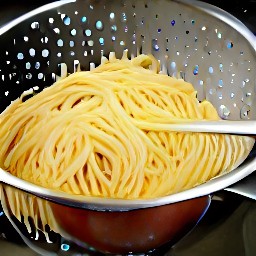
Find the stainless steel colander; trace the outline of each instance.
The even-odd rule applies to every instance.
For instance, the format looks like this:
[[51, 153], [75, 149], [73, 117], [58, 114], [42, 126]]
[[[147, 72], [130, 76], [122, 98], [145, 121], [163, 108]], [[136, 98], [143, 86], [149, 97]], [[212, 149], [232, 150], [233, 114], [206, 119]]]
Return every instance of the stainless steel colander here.
[[[202, 2], [190, 0], [100, 0], [66, 0], [52, 3], [32, 11], [11, 22], [0, 29], [0, 112], [25, 91], [30, 89], [36, 93], [51, 85], [61, 73], [61, 63], [66, 63], [69, 74], [76, 71], [79, 65], [83, 71], [99, 65], [102, 55], [107, 57], [110, 52], [115, 52], [117, 57], [121, 57], [124, 50], [128, 50], [130, 58], [141, 53], [152, 54], [161, 62], [161, 72], [184, 79], [192, 83], [197, 91], [199, 100], [208, 99], [216, 108], [221, 118], [231, 120], [256, 120], [256, 70], [256, 38], [243, 24], [232, 16], [218, 8]], [[116, 252], [145, 251], [165, 243], [170, 239], [173, 243], [188, 231], [204, 213], [209, 205], [209, 194], [227, 187], [250, 174], [256, 169], [256, 159], [250, 156], [243, 164], [230, 173], [189, 190], [176, 194], [160, 198], [144, 200], [119, 200], [69, 195], [40, 187], [15, 177], [0, 169], [0, 181], [50, 200], [62, 203], [52, 205], [56, 220], [63, 219], [61, 225], [70, 236], [81, 241], [87, 242], [103, 252]], [[80, 223], [88, 225], [86, 230], [80, 224], [73, 231], [66, 214]], [[95, 236], [97, 230], [107, 232], [108, 240]], [[120, 228], [125, 235], [129, 231], [130, 237], [121, 241], [119, 234]], [[156, 243], [152, 242], [152, 229], [157, 237]], [[93, 240], [88, 241], [88, 230], [92, 233]], [[138, 230], [141, 231], [141, 237], [137, 238]], [[3, 197], [7, 185], [2, 188]], [[157, 222], [161, 217], [161, 229]], [[93, 219], [96, 226], [89, 225]], [[143, 245], [139, 243], [143, 239]]]
[[[45, 5], [24, 15], [8, 24], [0, 29], [0, 89], [1, 111], [26, 90], [32, 90], [36, 93], [53, 83], [60, 74], [61, 68], [61, 63], [65, 63], [69, 72], [75, 72], [79, 64], [82, 70], [87, 70], [99, 64], [102, 56], [107, 56], [111, 52], [115, 52], [117, 57], [121, 57], [124, 50], [128, 50], [129, 57], [133, 57], [141, 53], [152, 54], [160, 61], [162, 71], [172, 76], [180, 77], [192, 83], [197, 91], [199, 101], [206, 99], [213, 103], [222, 118], [232, 120], [256, 119], [255, 89], [256, 85], [256, 40], [254, 35], [239, 21], [229, 14], [218, 8], [199, 1], [175, 0], [124, 0], [120, 1], [112, 0], [91, 1], [87, 0], [64, 0]], [[129, 203], [123, 201], [123, 208], [145, 207], [151, 205], [158, 205], [204, 195], [226, 187], [251, 173], [256, 167], [256, 160], [251, 158], [230, 174], [217, 178], [190, 191], [153, 201]], [[11, 180], [19, 187], [40, 194], [42, 189], [30, 184], [15, 181], [15, 177], [4, 177], [10, 174], [1, 174], [1, 180]], [[75, 204], [84, 205], [84, 199], [68, 198]], [[116, 203], [110, 203], [107, 199], [103, 205], [116, 208]], [[47, 197], [51, 197], [53, 192], [42, 191]], [[102, 200], [93, 202], [89, 199], [90, 203], [102, 204]], [[64, 197], [56, 193], [55, 197]]]
[[103, 1], [67, 0], [50, 4], [29, 13], [1, 28], [0, 32], [1, 38], [0, 86], [1, 108], [4, 109], [11, 101], [15, 99], [25, 90], [32, 88], [36, 91], [52, 84], [59, 71], [59, 63], [66, 63], [70, 72], [74, 72], [79, 63], [82, 69], [88, 69], [100, 63], [100, 59], [102, 55], [108, 56], [109, 52], [115, 51], [117, 57], [121, 57], [124, 50], [128, 50], [130, 56], [134, 56], [140, 53], [151, 53], [160, 61], [162, 70], [172, 76], [180, 77], [192, 83], [197, 91], [199, 100], [207, 99], [213, 103], [222, 118], [235, 120], [244, 119], [253, 119], [256, 115], [255, 95], [256, 75], [255, 69], [256, 63], [256, 38], [245, 26], [232, 16], [217, 8], [199, 1], [169, 0], [156, 1], [142, 0]]

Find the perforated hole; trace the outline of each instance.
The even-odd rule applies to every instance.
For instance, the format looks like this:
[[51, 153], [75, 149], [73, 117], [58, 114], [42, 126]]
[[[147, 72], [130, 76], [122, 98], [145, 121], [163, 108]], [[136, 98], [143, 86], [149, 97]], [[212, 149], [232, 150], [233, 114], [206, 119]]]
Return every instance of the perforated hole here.
[[29, 53], [31, 57], [34, 57], [35, 55], [35, 50], [36, 49], [33, 48], [29, 49]]
[[83, 23], [86, 23], [87, 21], [87, 17], [85, 16], [84, 15], [81, 19], [82, 24]]
[[113, 21], [115, 18], [115, 13], [111, 12], [109, 16], [111, 21]]
[[44, 77], [43, 73], [39, 73], [38, 75], [38, 79], [43, 79]]
[[54, 28], [53, 30], [56, 34], [60, 34], [60, 29], [58, 28]]
[[24, 58], [24, 54], [23, 53], [19, 53], [18, 52], [17, 57], [19, 60], [23, 60]]
[[34, 29], [39, 29], [40, 27], [39, 22], [34, 22], [32, 23], [31, 24], [31, 28]]
[[121, 15], [121, 22], [126, 22], [127, 21], [127, 17], [125, 12], [124, 11]]
[[76, 29], [72, 29], [70, 32], [70, 33], [72, 36], [76, 36], [77, 32]]
[[94, 45], [94, 41], [93, 40], [89, 40], [88, 42], [88, 46], [92, 47]]
[[69, 44], [70, 47], [74, 47], [75, 45], [74, 41], [70, 41]]
[[71, 24], [71, 18], [69, 16], [65, 15], [63, 18], [63, 23], [68, 26], [69, 25]]
[[102, 31], [104, 28], [103, 22], [101, 20], [97, 20], [99, 21], [96, 21], [95, 26], [97, 30]]
[[30, 69], [31, 67], [31, 66], [30, 62], [27, 62], [26, 65], [26, 69]]
[[57, 44], [59, 47], [63, 47], [64, 44], [62, 39], [58, 39]]
[[26, 79], [32, 79], [32, 75], [33, 74], [29, 73], [26, 75]]
[[104, 45], [104, 38], [102, 37], [100, 37], [99, 40], [100, 45]]
[[38, 69], [40, 68], [40, 62], [36, 62], [35, 64], [35, 68]]
[[42, 49], [42, 56], [46, 58], [47, 57], [49, 56], [49, 50], [48, 49], [44, 49], [43, 51]]
[[48, 43], [48, 39], [49, 41], [48, 37], [43, 37], [42, 39], [41, 37], [41, 42], [44, 43]]
[[54, 23], [54, 19], [53, 18], [49, 18], [49, 23], [52, 24]]
[[85, 35], [88, 37], [90, 37], [92, 35], [92, 31], [90, 29], [86, 29], [85, 31]]
[[241, 119], [250, 119], [251, 111], [251, 107], [245, 104], [241, 109], [240, 111], [240, 115]]
[[29, 41], [29, 38], [26, 36], [24, 36], [24, 41], [27, 42]]
[[219, 110], [219, 114], [222, 119], [228, 119], [229, 116], [231, 112], [230, 111], [227, 106], [223, 105], [220, 105]]
[[111, 31], [114, 32], [118, 31], [117, 30], [117, 26], [116, 25], [112, 25], [111, 27]]
[[198, 75], [199, 71], [199, 67], [200, 66], [196, 65], [193, 70], [193, 74], [196, 75]]
[[227, 41], [226, 45], [228, 49], [232, 49], [234, 45], [233, 46], [233, 42], [229, 41]]
[[212, 66], [210, 66], [208, 70], [209, 73], [212, 74], [214, 73], [214, 70]]

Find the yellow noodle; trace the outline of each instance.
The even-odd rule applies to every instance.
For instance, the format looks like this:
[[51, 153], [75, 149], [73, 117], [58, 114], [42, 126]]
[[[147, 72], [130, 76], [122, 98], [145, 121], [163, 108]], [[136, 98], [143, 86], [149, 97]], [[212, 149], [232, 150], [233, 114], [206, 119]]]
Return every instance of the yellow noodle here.
[[[24, 102], [21, 97], [11, 104], [0, 116], [0, 167], [21, 178], [42, 186], [64, 191], [73, 194], [128, 199], [157, 197], [174, 193], [193, 187], [221, 174], [231, 171], [247, 157], [254, 143], [253, 138], [227, 135], [172, 132], [167, 124], [198, 120], [219, 120], [218, 114], [209, 101], [198, 102], [196, 92], [190, 83], [159, 73], [159, 64], [152, 56], [140, 55], [130, 61], [126, 56], [119, 61], [112, 54], [108, 60], [104, 59], [104, 63], [90, 71], [80, 71], [60, 79], [50, 87]], [[32, 211], [26, 214], [34, 215], [38, 213]]]

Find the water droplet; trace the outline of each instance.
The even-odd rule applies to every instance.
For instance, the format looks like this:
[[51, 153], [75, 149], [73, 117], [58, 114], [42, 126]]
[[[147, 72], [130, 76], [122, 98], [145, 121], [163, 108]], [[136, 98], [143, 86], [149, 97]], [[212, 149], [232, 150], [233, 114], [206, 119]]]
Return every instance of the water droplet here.
[[159, 27], [157, 31], [159, 33], [161, 33], [161, 29]]
[[222, 38], [222, 34], [219, 32], [217, 35], [217, 36], [220, 40]]
[[124, 31], [125, 32], [127, 33], [128, 31], [128, 26], [125, 26]]
[[124, 46], [125, 44], [125, 42], [124, 41], [120, 41], [120, 45]]
[[26, 36], [24, 36], [24, 41], [27, 42], [28, 42], [29, 38]]
[[112, 41], [115, 41], [116, 39], [116, 37], [114, 36], [112, 36]]
[[219, 110], [219, 114], [221, 118], [226, 119], [228, 118], [230, 114], [230, 110], [224, 105], [220, 105]]
[[70, 47], [74, 47], [75, 44], [74, 41], [70, 41], [69, 43]]
[[191, 20], [191, 24], [194, 25], [195, 24], [195, 20]]
[[233, 99], [235, 95], [233, 92], [230, 94], [231, 99]]
[[172, 20], [171, 23], [172, 26], [174, 26], [176, 22], [174, 21], [176, 20]]
[[211, 75], [214, 71], [212, 66], [210, 66], [208, 70]]
[[205, 31], [206, 29], [206, 27], [204, 25], [202, 28], [202, 31]]

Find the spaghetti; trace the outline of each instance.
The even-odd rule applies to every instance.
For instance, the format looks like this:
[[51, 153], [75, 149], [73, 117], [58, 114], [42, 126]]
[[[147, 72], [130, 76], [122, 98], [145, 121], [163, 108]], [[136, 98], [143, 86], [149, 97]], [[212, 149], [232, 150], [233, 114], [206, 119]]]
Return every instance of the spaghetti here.
[[193, 187], [221, 174], [228, 172], [236, 167], [247, 157], [254, 143], [254, 138], [217, 134], [184, 133], [163, 129], [163, 124], [178, 123], [190, 120], [219, 120], [218, 114], [210, 102], [206, 101], [199, 103], [196, 97], [196, 92], [192, 85], [180, 79], [173, 78], [159, 73], [157, 62], [151, 56], [141, 55], [131, 60], [124, 58], [120, 60], [112, 57], [91, 71], [80, 71], [60, 79], [51, 86], [23, 103], [22, 97], [13, 102], [0, 116], [0, 167], [21, 178], [47, 188], [52, 188], [74, 194], [127, 199], [157, 197], [178, 192]]

